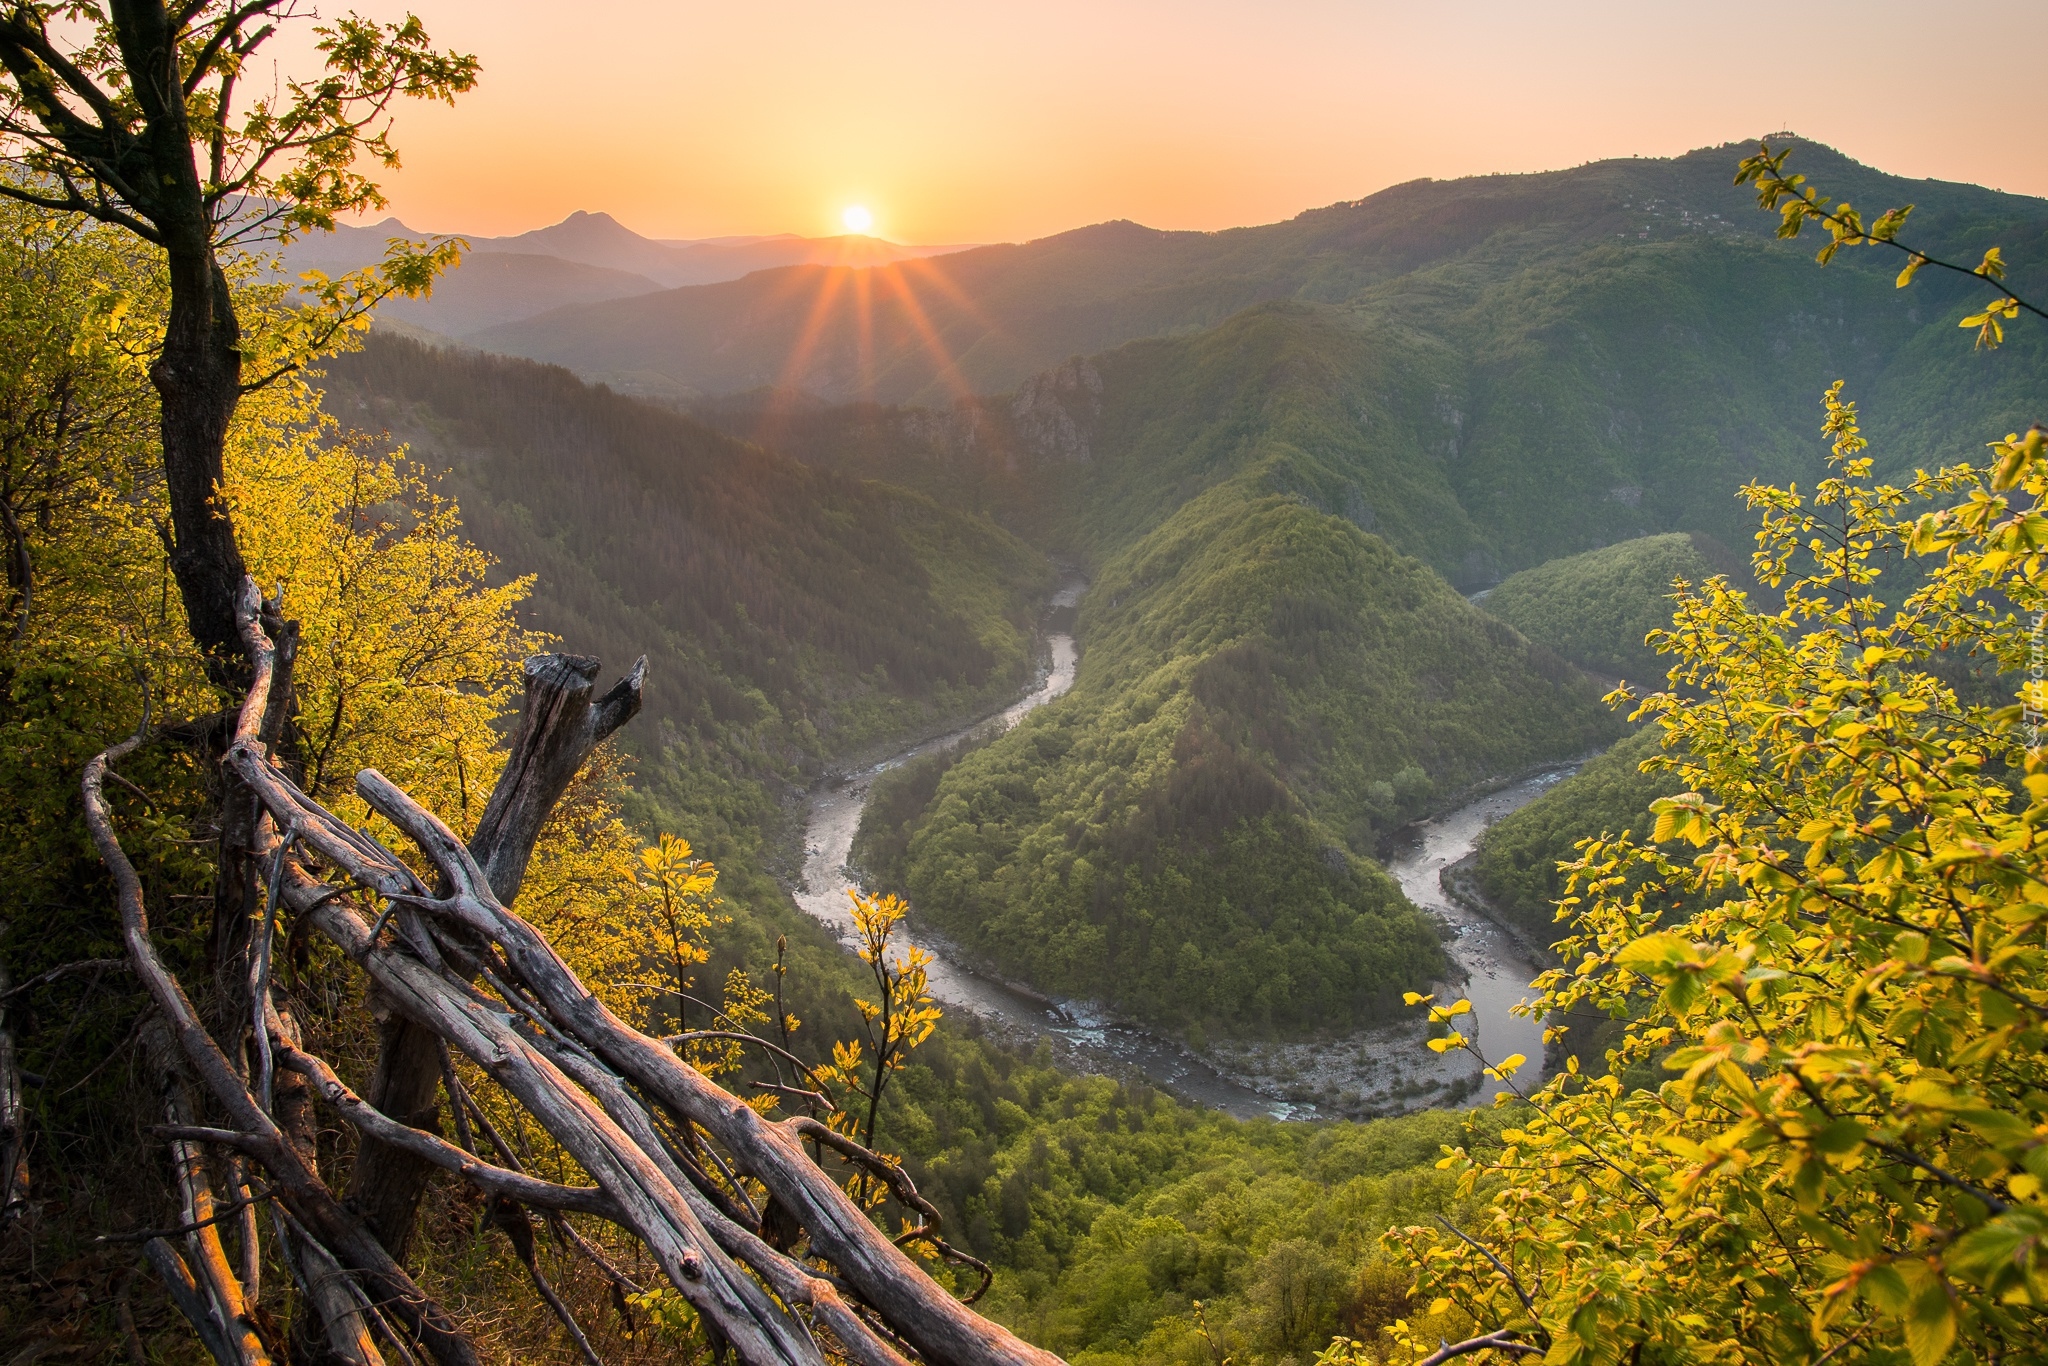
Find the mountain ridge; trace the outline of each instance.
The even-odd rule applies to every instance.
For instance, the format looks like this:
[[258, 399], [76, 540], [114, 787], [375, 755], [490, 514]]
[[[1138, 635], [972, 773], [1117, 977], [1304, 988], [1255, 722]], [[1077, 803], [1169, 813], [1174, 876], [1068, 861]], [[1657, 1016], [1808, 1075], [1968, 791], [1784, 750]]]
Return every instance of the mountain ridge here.
[[[686, 285], [723, 282], [763, 269], [814, 262], [860, 266], [945, 254], [961, 247], [904, 245], [858, 234], [816, 238], [791, 233], [688, 239], [652, 239], [632, 231], [607, 213], [578, 210], [559, 222], [517, 234], [493, 237], [471, 236], [461, 266], [444, 274], [427, 297], [387, 299], [377, 314], [455, 338], [561, 307], [604, 301]], [[420, 241], [463, 234], [425, 233], [391, 216], [371, 225], [340, 225], [330, 233], [305, 235], [277, 249], [278, 260], [289, 275], [316, 269], [334, 277], [381, 261], [392, 238]]]
[[[1154, 229], [1124, 219], [1089, 225], [1020, 244], [1001, 244], [873, 268], [789, 266], [737, 280], [559, 309], [477, 333], [478, 346], [568, 366], [583, 375], [658, 397], [692, 399], [767, 387], [798, 389], [831, 401], [862, 400], [939, 405], [971, 393], [1003, 392], [1067, 360], [1137, 339], [1208, 327], [1249, 305], [1281, 298], [1341, 305], [1395, 278], [1512, 246], [1523, 259], [1709, 238], [1756, 242], [1770, 250], [1802, 251], [1774, 241], [1775, 218], [1756, 212], [1750, 192], [1731, 183], [1740, 144], [1727, 144], [1665, 159], [1618, 158], [1564, 170], [1404, 182], [1360, 199], [1312, 208], [1281, 222], [1207, 232]], [[1915, 228], [1937, 235], [1957, 222], [2048, 222], [2048, 201], [1949, 182], [1913, 181], [1884, 174], [1820, 144], [1801, 142], [1794, 162], [1832, 192], [1860, 202], [1922, 200]]]

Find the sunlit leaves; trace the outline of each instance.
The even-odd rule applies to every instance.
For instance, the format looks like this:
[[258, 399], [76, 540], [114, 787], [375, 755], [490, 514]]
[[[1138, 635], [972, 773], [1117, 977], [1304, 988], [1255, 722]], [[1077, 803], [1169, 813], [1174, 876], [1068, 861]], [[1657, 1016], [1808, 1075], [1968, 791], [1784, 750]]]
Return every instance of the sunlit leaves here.
[[[1784, 172], [1792, 150], [1789, 146], [1773, 151], [1768, 142], [1761, 144], [1757, 153], [1740, 161], [1735, 184], [1754, 186], [1760, 208], [1780, 214], [1777, 236], [1782, 239], [1796, 238], [1810, 222], [1829, 236], [1815, 258], [1824, 267], [1846, 246], [1889, 246], [1905, 252], [1908, 259], [1894, 281], [1899, 289], [1909, 285], [1922, 268], [1930, 264], [1990, 281], [2002, 281], [2007, 270], [2000, 246], [1989, 247], [1974, 268], [1941, 261], [1897, 239], [1914, 207], [1910, 204], [1884, 211], [1866, 226], [1862, 216], [1848, 201], [1833, 202], [1799, 175]], [[1983, 348], [1997, 347], [2004, 339], [2002, 321], [2016, 318], [2020, 310], [2031, 306], [2010, 294], [1960, 321], [1962, 329], [1977, 329], [1976, 346]]]
[[1963, 329], [1978, 328], [1976, 346], [1981, 347], [1994, 347], [2003, 342], [2004, 334], [2001, 320], [2009, 320], [2018, 317], [2019, 303], [2015, 298], [2007, 297], [1994, 302], [1978, 313], [1968, 315], [1959, 321], [1958, 326]]
[[[170, 8], [181, 89], [137, 88], [125, 60], [147, 32], [146, 20], [65, 2], [14, 5], [6, 77], [0, 80], [0, 132], [21, 147], [28, 170], [51, 178], [53, 194], [87, 212], [161, 235], [197, 207], [182, 199], [194, 171], [205, 211], [224, 240], [265, 228], [290, 233], [331, 229], [339, 215], [385, 205], [378, 186], [362, 168], [391, 169], [399, 165], [388, 122], [391, 108], [400, 98], [448, 102], [474, 87], [480, 69], [474, 56], [436, 50], [417, 16], [382, 22], [351, 14], [311, 27], [319, 74], [254, 81], [247, 70], [279, 28], [279, 20], [314, 17], [310, 10], [214, 0]], [[137, 173], [146, 157], [190, 157], [187, 176], [159, 163], [155, 175]], [[184, 138], [190, 148], [166, 152], [164, 134]]]
[[[893, 894], [877, 896], [849, 890], [857, 955], [868, 965], [876, 997], [854, 999], [867, 1038], [865, 1051], [859, 1041], [835, 1042], [833, 1066], [819, 1070], [820, 1079], [843, 1086], [865, 1100], [865, 1115], [844, 1110], [827, 1117], [831, 1126], [865, 1143], [872, 1142], [882, 1097], [892, 1077], [905, 1066], [909, 1053], [930, 1039], [941, 1016], [941, 1008], [930, 998], [927, 971], [932, 956], [911, 944], [899, 947], [899, 933], [908, 914], [908, 904]], [[882, 1191], [859, 1172], [849, 1178], [849, 1190], [862, 1200], [879, 1199]]]
[[[1597, 1010], [1630, 1021], [1601, 1079], [1566, 1070], [1531, 1097], [1537, 1118], [1504, 1134], [1505, 1152], [1445, 1156], [1485, 1212], [1472, 1234], [1496, 1259], [1438, 1228], [1404, 1235], [1421, 1292], [1451, 1299], [1483, 1326], [1508, 1325], [1554, 1360], [1888, 1361], [2035, 1360], [2048, 1334], [2048, 859], [2048, 763], [2021, 727], [2022, 711], [1959, 699], [1930, 666], [1939, 652], [1987, 654], [2015, 673], [2036, 657], [2035, 615], [2048, 609], [2048, 439], [2039, 429], [1992, 443], [1989, 463], [1918, 472], [1905, 488], [1874, 484], [1855, 410], [1836, 388], [1825, 395], [1832, 470], [1811, 492], [1758, 486], [1744, 491], [1762, 516], [1757, 564], [1783, 605], [1765, 614], [1719, 581], [1686, 587], [1658, 644], [1682, 690], [1623, 699], [1664, 729], [1659, 761], [1686, 790], [1656, 804], [1650, 840], [1589, 839], [1569, 869], [1570, 931], [1539, 1007], [1553, 1033]], [[1925, 569], [1912, 586], [1880, 594], [1885, 567], [1913, 554]], [[1618, 1074], [1666, 1076], [1658, 1090], [1626, 1091]]]

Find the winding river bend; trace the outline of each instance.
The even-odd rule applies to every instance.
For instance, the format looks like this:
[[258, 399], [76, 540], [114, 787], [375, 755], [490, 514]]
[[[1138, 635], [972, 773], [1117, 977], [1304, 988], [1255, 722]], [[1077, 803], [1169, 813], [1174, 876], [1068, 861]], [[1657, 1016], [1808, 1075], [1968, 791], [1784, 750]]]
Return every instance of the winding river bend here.
[[[1460, 1025], [1460, 1032], [1474, 1038], [1489, 1063], [1497, 1063], [1518, 1052], [1528, 1060], [1512, 1077], [1524, 1092], [1541, 1079], [1544, 1050], [1541, 1022], [1512, 1014], [1513, 1007], [1534, 995], [1528, 986], [1540, 969], [1504, 929], [1447, 894], [1442, 882], [1444, 871], [1473, 851], [1486, 827], [1539, 797], [1578, 768], [1576, 762], [1550, 768], [1420, 824], [1387, 868], [1413, 904], [1449, 923], [1455, 936], [1447, 948], [1454, 962], [1469, 975], [1467, 982], [1440, 990], [1439, 1000], [1463, 996], [1472, 1002], [1471, 1025]], [[1504, 1087], [1500, 1082], [1485, 1078], [1476, 1098], [1485, 1103]]]
[[[1331, 1071], [1353, 1084], [1347, 1094], [1398, 1097], [1381, 1104], [1381, 1110], [1419, 1108], [1477, 1068], [1456, 1058], [1441, 1059], [1421, 1047], [1421, 1029], [1411, 1024], [1285, 1047], [1286, 1062], [1234, 1054], [1199, 1055], [1173, 1038], [1116, 1018], [1096, 1003], [1055, 1000], [966, 967], [952, 945], [919, 926], [906, 938], [931, 955], [930, 994], [949, 1010], [972, 1012], [998, 1033], [1027, 1043], [1045, 1038], [1069, 1061], [1087, 1069], [1142, 1076], [1190, 1101], [1243, 1117], [1318, 1118], [1344, 1112], [1331, 1104], [1335, 1082], [1321, 1098], [1295, 1084], [1303, 1072]], [[1499, 927], [1457, 904], [1440, 886], [1441, 871], [1471, 851], [1485, 826], [1532, 800], [1572, 770], [1567, 765], [1503, 789], [1418, 826], [1413, 843], [1387, 865], [1413, 903], [1449, 922], [1455, 934], [1448, 951], [1470, 981], [1445, 987], [1445, 998], [1469, 995], [1489, 1061], [1520, 1051], [1532, 1060], [1516, 1080], [1533, 1081], [1542, 1056], [1539, 1025], [1508, 1014], [1538, 970]], [[1001, 733], [1072, 687], [1078, 660], [1074, 638], [1065, 632], [1049, 635], [1049, 662], [1028, 694], [995, 716], [919, 744], [813, 791], [806, 820], [803, 880], [795, 895], [799, 906], [850, 946], [853, 936], [848, 894], [856, 885], [846, 864], [873, 778], [893, 767], [967, 738]], [[1053, 607], [1073, 607], [1085, 585], [1069, 584], [1053, 600]], [[1476, 1093], [1483, 1099], [1499, 1086], [1491, 1083]]]

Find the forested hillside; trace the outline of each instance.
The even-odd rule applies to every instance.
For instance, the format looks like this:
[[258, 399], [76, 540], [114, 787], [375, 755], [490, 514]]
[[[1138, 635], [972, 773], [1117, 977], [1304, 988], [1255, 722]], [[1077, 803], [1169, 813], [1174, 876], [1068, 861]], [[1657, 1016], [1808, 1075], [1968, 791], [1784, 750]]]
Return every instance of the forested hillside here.
[[1662, 686], [1669, 664], [1645, 642], [1650, 631], [1670, 625], [1675, 581], [1698, 585], [1715, 574], [1726, 575], [1736, 587], [1754, 587], [1747, 563], [1724, 545], [1702, 533], [1666, 533], [1553, 560], [1514, 575], [1484, 596], [1484, 609], [1566, 658], [1596, 673], [1651, 688]]
[[978, 954], [1050, 991], [1094, 997], [1172, 1023], [1292, 1030], [1372, 1017], [1443, 970], [1433, 931], [1371, 860], [1378, 836], [1474, 780], [1593, 744], [1611, 724], [1576, 671], [1471, 608], [1425, 567], [1347, 521], [1270, 490], [1270, 460], [1192, 500], [1105, 568], [1080, 614], [1086, 649], [1075, 691], [958, 763], [938, 784], [928, 812], [904, 838], [900, 882], [920, 912]]
[[356, 427], [388, 427], [430, 465], [446, 468], [473, 537], [502, 561], [538, 573], [530, 617], [537, 626], [620, 664], [649, 653], [648, 708], [675, 743], [718, 754], [723, 763], [781, 774], [1006, 696], [1026, 674], [1034, 644], [1037, 601], [1051, 584], [1043, 559], [988, 521], [942, 508], [916, 493], [842, 477], [724, 437], [680, 416], [583, 384], [563, 370], [372, 335], [363, 351], [327, 361], [327, 407]]
[[1361, 1124], [1246, 1123], [1177, 1103], [1146, 1087], [1072, 1076], [1032, 1059], [940, 1039], [907, 1074], [888, 1132], [919, 1182], [972, 1250], [999, 1268], [985, 1304], [993, 1315], [1067, 1358], [1108, 1366], [1179, 1366], [1217, 1349], [1250, 1366], [1303, 1362], [1338, 1333], [1374, 1341], [1397, 1317], [1424, 1322], [1428, 1306], [1412, 1302], [1380, 1243], [1382, 1233], [1441, 1214], [1457, 1219], [1470, 1204], [1434, 1167], [1444, 1143], [1492, 1150], [1517, 1112], [1430, 1112]]

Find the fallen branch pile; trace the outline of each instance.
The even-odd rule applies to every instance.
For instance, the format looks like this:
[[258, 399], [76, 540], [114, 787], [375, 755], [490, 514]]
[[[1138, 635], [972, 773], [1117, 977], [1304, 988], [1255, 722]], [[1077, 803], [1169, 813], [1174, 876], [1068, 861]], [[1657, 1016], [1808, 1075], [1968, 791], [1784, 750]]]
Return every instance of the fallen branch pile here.
[[[596, 1216], [630, 1233], [713, 1334], [748, 1363], [850, 1362], [900, 1366], [915, 1358], [971, 1366], [1058, 1361], [971, 1311], [891, 1241], [802, 1142], [896, 1182], [898, 1197], [928, 1220], [920, 1240], [943, 1250], [933, 1219], [894, 1166], [808, 1116], [768, 1119], [599, 1002], [536, 929], [509, 908], [540, 825], [592, 748], [639, 707], [640, 669], [594, 700], [596, 661], [551, 655], [528, 661], [526, 714], [476, 839], [468, 843], [373, 769], [357, 775], [356, 792], [414, 846], [435, 883], [307, 796], [271, 757], [282, 691], [289, 688], [290, 630], [245, 581], [238, 620], [255, 675], [223, 761], [224, 775], [248, 794], [245, 855], [256, 874], [240, 945], [214, 965], [236, 1009], [208, 1023], [152, 946], [138, 874], [123, 852], [102, 790], [111, 768], [144, 737], [113, 746], [87, 765], [83, 785], [88, 824], [116, 883], [127, 956], [161, 1018], [155, 1049], [166, 1084], [162, 1113], [183, 1200], [181, 1225], [149, 1240], [145, 1251], [216, 1359], [241, 1366], [280, 1356], [275, 1332], [258, 1310], [260, 1208], [333, 1356], [356, 1363], [381, 1362], [380, 1345], [453, 1366], [478, 1360], [469, 1336], [406, 1272], [402, 1255], [425, 1174], [441, 1170], [475, 1186], [588, 1360], [597, 1358], [533, 1262], [530, 1211], [585, 1249], [619, 1285], [631, 1286], [563, 1217]], [[313, 1052], [270, 984], [272, 950], [281, 932], [324, 934], [366, 973], [384, 1021], [377, 1078], [361, 1097]], [[594, 1185], [566, 1186], [529, 1175], [460, 1083], [450, 1052], [472, 1062], [549, 1133]], [[346, 1202], [323, 1177], [312, 1138], [318, 1106], [356, 1131], [360, 1152]], [[443, 1095], [454, 1123], [455, 1142], [417, 1121]], [[221, 1229], [230, 1228], [240, 1256], [230, 1259]]]

